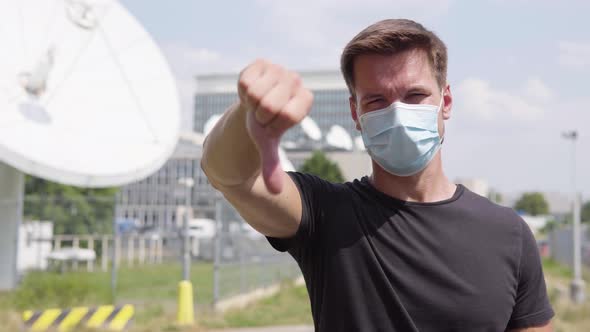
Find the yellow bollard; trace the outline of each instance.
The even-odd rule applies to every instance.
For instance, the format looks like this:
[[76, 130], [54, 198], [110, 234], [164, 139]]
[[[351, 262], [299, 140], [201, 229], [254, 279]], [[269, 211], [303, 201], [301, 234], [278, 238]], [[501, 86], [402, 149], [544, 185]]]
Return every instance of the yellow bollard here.
[[194, 317], [193, 294], [192, 285], [190, 281], [184, 280], [179, 283], [178, 291], [179, 289], [178, 306], [178, 310], [177, 323], [180, 325], [194, 325]]

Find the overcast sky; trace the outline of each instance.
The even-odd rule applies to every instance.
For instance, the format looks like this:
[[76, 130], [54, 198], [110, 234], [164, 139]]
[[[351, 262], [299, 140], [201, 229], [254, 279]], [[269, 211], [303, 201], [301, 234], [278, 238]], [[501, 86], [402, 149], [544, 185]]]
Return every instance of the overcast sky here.
[[312, 0], [283, 1], [279, 0], [206, 1], [186, 0], [165, 1], [121, 0], [126, 7], [154, 37], [167, 57], [177, 79], [184, 110], [185, 128], [192, 128], [192, 97], [195, 91], [193, 78], [196, 74], [238, 71], [257, 57], [264, 57], [294, 70], [337, 69], [342, 48], [355, 34], [368, 25], [384, 18], [408, 18], [416, 20], [435, 32], [447, 44], [449, 51], [449, 69], [448, 78], [454, 97], [453, 116], [447, 123], [447, 135], [443, 149], [446, 171], [450, 177], [479, 177], [487, 180], [493, 188], [509, 193], [535, 190], [569, 192], [571, 187], [571, 143], [561, 138], [561, 132], [573, 129], [579, 130], [577, 172], [579, 189], [584, 191], [586, 199], [590, 197], [590, 7], [590, 1], [516, 0], [459, 1], [447, 0]]

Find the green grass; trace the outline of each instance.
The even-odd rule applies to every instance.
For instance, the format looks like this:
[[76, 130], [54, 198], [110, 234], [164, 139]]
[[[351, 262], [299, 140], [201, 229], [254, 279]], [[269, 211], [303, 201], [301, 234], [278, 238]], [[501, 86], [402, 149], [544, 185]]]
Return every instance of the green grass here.
[[[582, 304], [574, 304], [570, 301], [569, 294], [569, 287], [573, 274], [571, 269], [567, 266], [550, 259], [543, 259], [543, 267], [547, 284], [547, 288], [550, 302], [552, 305], [556, 314], [553, 320], [554, 331], [559, 332], [584, 331], [590, 331], [590, 316], [587, 315], [590, 311], [590, 289], [586, 288], [586, 302]], [[590, 271], [584, 268], [583, 276], [587, 283]]]
[[555, 277], [572, 279], [573, 275], [572, 270], [567, 266], [560, 263], [550, 258], [543, 258], [542, 261], [543, 265], [543, 269], [546, 274], [549, 274]]
[[[166, 265], [153, 265], [141, 267], [121, 269], [118, 278], [116, 298], [117, 302], [121, 303], [126, 301], [135, 302], [147, 301], [149, 303], [153, 303], [159, 300], [171, 300], [176, 301], [178, 293], [178, 283], [181, 279], [182, 271], [180, 264], [168, 264]], [[212, 264], [199, 263], [201, 264], [191, 264], [191, 280], [193, 287], [193, 296], [197, 305], [207, 305], [213, 302], [213, 268]]]
[[[53, 272], [30, 272], [15, 291], [0, 293], [0, 321], [12, 322], [4, 326], [0, 325], [0, 331], [17, 331], [20, 327], [20, 313], [24, 310], [41, 310], [51, 308], [69, 308], [75, 306], [94, 306], [112, 303], [110, 284], [111, 272], [68, 272], [64, 274]], [[213, 327], [233, 327], [287, 324], [312, 324], [309, 302], [305, 288], [285, 284], [279, 294], [250, 306], [243, 310], [230, 311], [224, 315], [215, 314], [210, 307], [213, 300], [213, 264], [200, 263], [191, 265], [191, 273], [196, 311], [196, 316], [200, 326]], [[181, 275], [181, 264], [171, 264], [149, 265], [120, 268], [117, 275], [117, 288], [115, 304], [133, 304], [136, 308], [133, 331], [200, 331], [198, 327], [186, 329], [181, 329], [175, 325], [178, 288]], [[223, 267], [221, 275], [232, 294], [241, 288], [239, 282], [242, 278], [246, 285], [254, 281], [268, 278], [277, 272], [273, 265], [265, 268], [240, 270], [234, 267]]]
[[281, 325], [294, 325], [305, 324], [312, 325], [313, 323], [308, 295], [305, 286], [294, 286], [289, 283], [283, 283], [281, 287], [281, 291], [273, 296], [259, 301], [243, 309], [235, 310], [231, 310], [222, 315], [213, 315], [200, 318], [200, 324], [209, 328], [238, 327], [270, 326]]
[[[50, 308], [65, 308], [75, 306], [93, 306], [112, 303], [111, 280], [111, 272], [70, 272], [63, 274], [48, 272], [32, 272], [27, 274], [17, 289], [12, 292], [0, 293], [0, 308], [22, 310], [38, 310]], [[145, 304], [149, 306], [158, 303], [167, 307], [175, 305], [178, 292], [178, 283], [181, 278], [181, 267], [177, 264], [166, 264], [162, 265], [147, 265], [133, 268], [123, 267], [119, 269], [117, 276], [117, 290], [115, 294], [115, 303], [121, 304], [129, 303], [141, 306]], [[200, 305], [209, 305], [213, 299], [212, 287], [213, 281], [212, 273], [213, 269], [212, 264], [193, 264], [191, 268], [191, 280], [193, 285], [195, 304]]]

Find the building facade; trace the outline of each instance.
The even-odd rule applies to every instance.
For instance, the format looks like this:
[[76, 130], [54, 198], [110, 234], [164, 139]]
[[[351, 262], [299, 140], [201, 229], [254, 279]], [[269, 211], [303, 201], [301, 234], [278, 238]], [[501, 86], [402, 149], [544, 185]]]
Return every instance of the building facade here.
[[[360, 134], [356, 129], [350, 113], [348, 89], [339, 71], [305, 71], [300, 73], [304, 85], [314, 93], [314, 102], [309, 115], [319, 127], [322, 136], [320, 140], [311, 139], [301, 125], [297, 125], [286, 132], [282, 139], [281, 144], [293, 166], [298, 169], [314, 150], [323, 150], [328, 157], [339, 165], [346, 180], [351, 180], [370, 173], [370, 158], [364, 151], [364, 147], [359, 147], [355, 142], [361, 141]], [[218, 75], [201, 75], [196, 77], [197, 85], [197, 91], [194, 101], [194, 132], [204, 132], [208, 122], [213, 118], [223, 113], [227, 108], [238, 100], [236, 87], [239, 74], [220, 74]], [[333, 125], [341, 126], [348, 135], [353, 143], [353, 148], [349, 150], [331, 146], [326, 137]]]
[[[183, 133], [180, 137], [176, 148], [171, 157], [157, 172], [142, 180], [122, 187], [117, 195], [115, 211], [116, 218], [135, 221], [137, 227], [173, 232], [180, 227], [187, 210], [188, 200], [192, 209], [188, 209], [189, 217], [207, 217], [211, 218], [214, 214], [214, 207], [215, 191], [208, 182], [200, 166], [203, 139], [203, 135], [195, 133]], [[178, 182], [184, 178], [193, 178], [194, 184], [188, 193], [185, 186]]]
[[[333, 125], [338, 125], [344, 128], [353, 139], [360, 136], [351, 117], [349, 105], [349, 93], [345, 83], [339, 71], [312, 71], [300, 73], [304, 85], [314, 93], [314, 102], [309, 116], [317, 123], [324, 137]], [[238, 100], [237, 87], [238, 74], [224, 74], [222, 75], [202, 75], [196, 77], [197, 85], [197, 91], [194, 101], [194, 131], [204, 133], [205, 123], [213, 116], [223, 113], [227, 108]], [[283, 138], [283, 143], [288, 142], [295, 143], [290, 146], [305, 147], [308, 140], [301, 126], [296, 126], [288, 131]]]

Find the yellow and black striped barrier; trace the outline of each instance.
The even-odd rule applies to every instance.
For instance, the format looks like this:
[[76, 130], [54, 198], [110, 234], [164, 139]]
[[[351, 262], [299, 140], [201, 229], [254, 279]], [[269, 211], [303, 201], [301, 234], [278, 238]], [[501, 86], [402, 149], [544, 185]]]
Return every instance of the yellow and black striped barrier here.
[[86, 307], [76, 307], [69, 309], [51, 309], [40, 311], [27, 311], [23, 312], [23, 319], [26, 330], [33, 331], [45, 331], [50, 328], [55, 329], [60, 332], [65, 332], [70, 331], [74, 328], [83, 326], [89, 328], [102, 328], [115, 331], [121, 331], [128, 327], [134, 315], [134, 307], [131, 305], [118, 306], [107, 305], [92, 308]]

